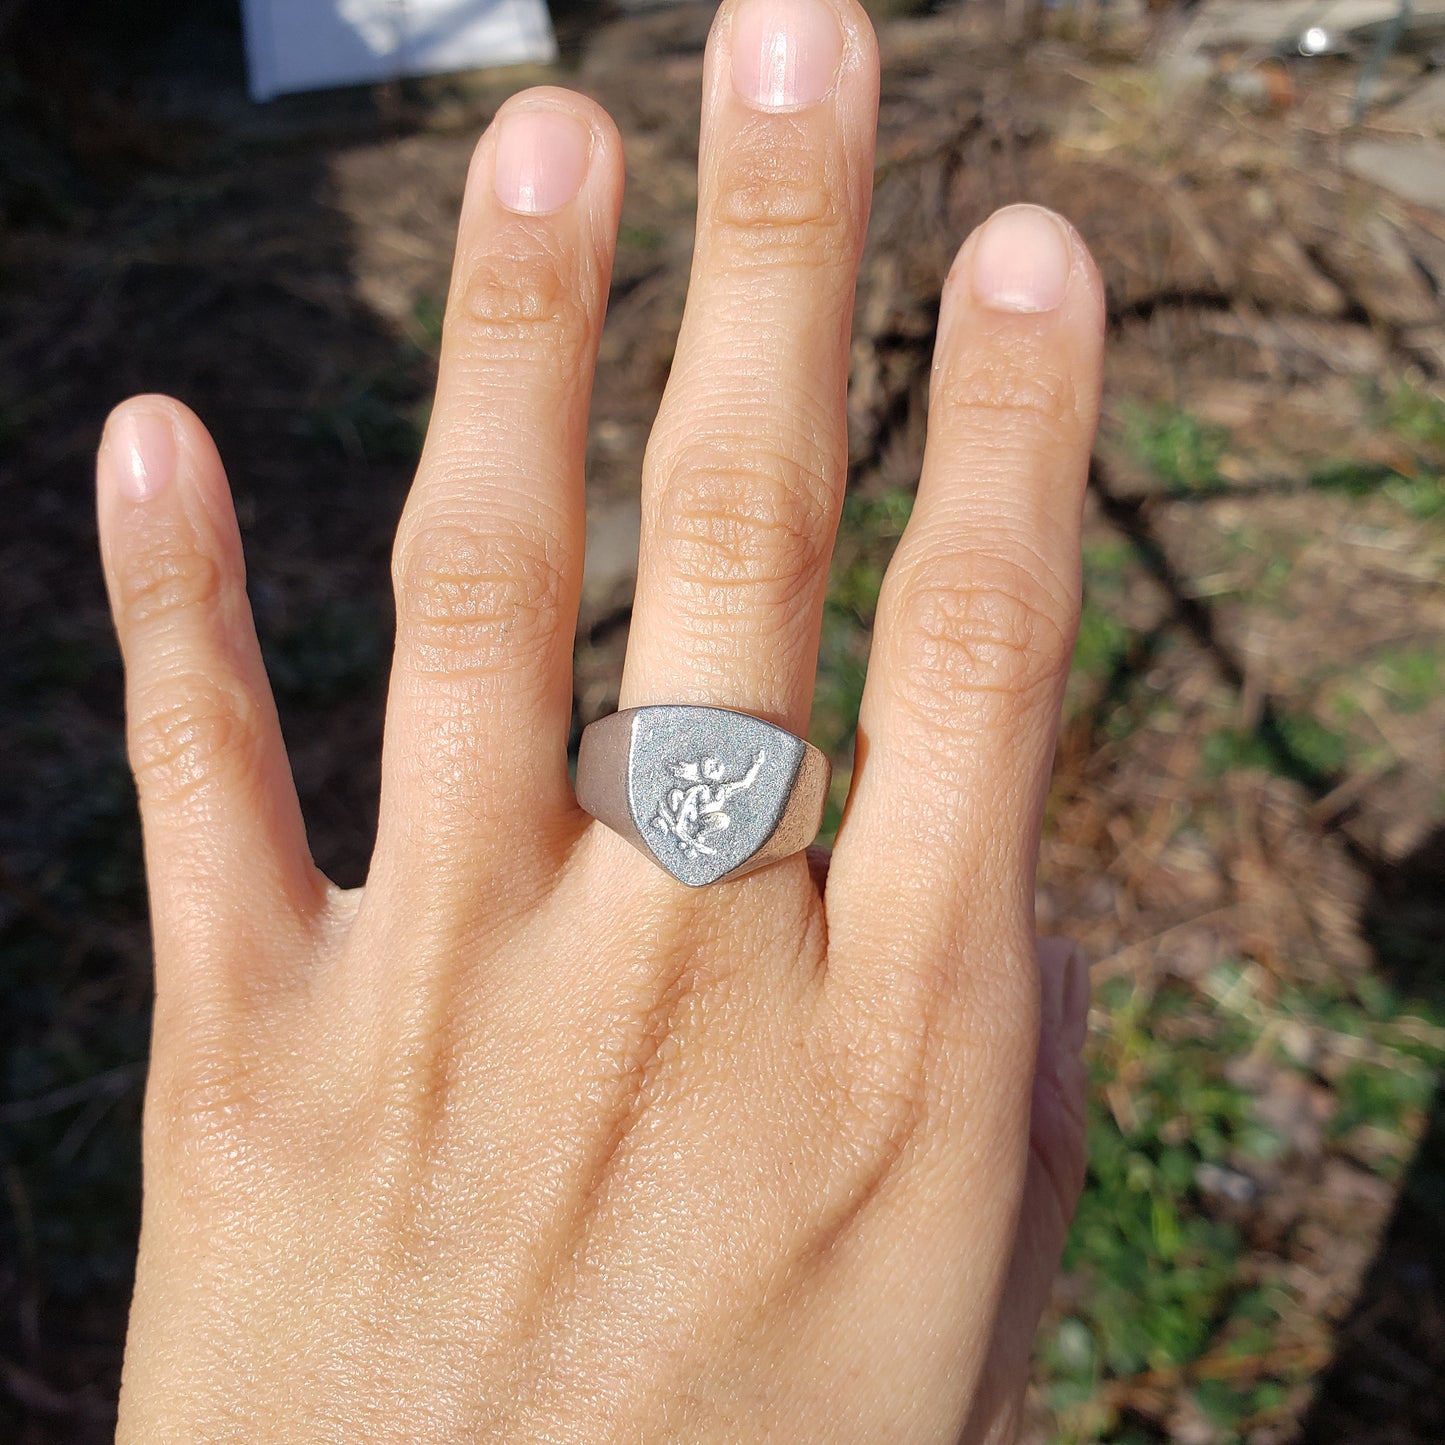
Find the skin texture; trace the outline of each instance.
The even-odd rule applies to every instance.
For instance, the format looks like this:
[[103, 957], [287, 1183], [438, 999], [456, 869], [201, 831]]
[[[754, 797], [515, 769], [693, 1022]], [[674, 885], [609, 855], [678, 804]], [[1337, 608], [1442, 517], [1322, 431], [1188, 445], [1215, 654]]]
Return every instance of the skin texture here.
[[[571, 648], [581, 572], [588, 398], [622, 195], [621, 143], [608, 117], [583, 97], [543, 88], [514, 97], [478, 144], [464, 200], [433, 423], [395, 546], [397, 633], [376, 853], [365, 890], [339, 892], [312, 866], [245, 595], [239, 537], [220, 460], [201, 423], [174, 400], [137, 397], [111, 415], [97, 465], [102, 554], [127, 667], [129, 741], [143, 812], [155, 935], [157, 1002], [146, 1119], [144, 1228], [121, 1402], [120, 1441], [1004, 1441], [1013, 1438], [1032, 1336], [1082, 1178], [1081, 1070], [1088, 975], [1066, 945], [1032, 933], [1037, 831], [1078, 605], [1080, 507], [1098, 399], [1103, 299], [1079, 238], [1042, 212], [1064, 259], [1053, 309], [996, 304], [966, 240], [943, 293], [928, 446], [915, 512], [883, 588], [848, 810], [831, 859], [801, 855], [711, 890], [687, 891], [577, 808], [566, 773]], [[845, 480], [844, 406], [852, 296], [870, 194], [878, 60], [866, 17], [851, 0], [819, 0], [842, 36], [834, 83], [812, 104], [751, 106], [730, 79], [731, 0], [719, 11], [706, 62], [697, 255], [675, 363], [645, 462], [642, 563], [621, 701], [721, 703], [806, 730], [828, 556]], [[580, 193], [542, 213], [509, 210], [493, 184], [500, 126], [532, 111], [560, 112], [587, 135]]]

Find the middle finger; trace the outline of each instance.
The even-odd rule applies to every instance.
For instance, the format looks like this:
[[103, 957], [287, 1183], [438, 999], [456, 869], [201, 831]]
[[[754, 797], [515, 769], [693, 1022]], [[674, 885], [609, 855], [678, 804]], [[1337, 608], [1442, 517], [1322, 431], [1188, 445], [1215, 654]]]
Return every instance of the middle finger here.
[[699, 703], [736, 707], [803, 733], [808, 723], [826, 571], [846, 472], [846, 391], [853, 294], [871, 191], [878, 80], [876, 48], [868, 18], [853, 0], [736, 0], [723, 6], [710, 38], [705, 73], [697, 239], [688, 300], [673, 367], [644, 463], [642, 555], [620, 705]]

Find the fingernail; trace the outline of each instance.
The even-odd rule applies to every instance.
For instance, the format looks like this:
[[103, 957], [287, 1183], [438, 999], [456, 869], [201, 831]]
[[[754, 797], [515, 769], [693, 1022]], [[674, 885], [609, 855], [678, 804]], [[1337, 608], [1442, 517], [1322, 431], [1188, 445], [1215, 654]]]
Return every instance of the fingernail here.
[[1060, 1019], [1059, 1039], [1062, 1046], [1072, 1054], [1081, 1053], [1087, 1036], [1089, 1011], [1091, 1000], [1091, 979], [1088, 960], [1082, 948], [1076, 945], [1070, 950], [1065, 964]]
[[132, 407], [122, 411], [108, 423], [101, 452], [101, 466], [109, 470], [115, 487], [121, 494], [135, 502], [153, 497], [172, 480], [176, 467], [177, 450], [174, 429], [169, 417], [158, 411]]
[[731, 65], [734, 88], [743, 99], [766, 110], [796, 109], [817, 102], [832, 88], [841, 60], [844, 40], [835, 10], [823, 0], [743, 0], [731, 28]]
[[495, 156], [494, 181], [497, 198], [510, 210], [525, 214], [547, 214], [563, 207], [578, 194], [586, 173], [590, 147], [590, 131], [575, 115], [557, 109], [523, 109], [505, 113], [500, 120]]
[[1061, 1056], [1076, 1055], [1081, 1051], [1086, 1035], [1090, 994], [1090, 979], [1087, 959], [1079, 947], [1060, 938], [1041, 939], [1038, 951], [1040, 986], [1040, 1035], [1047, 1052]]
[[1064, 223], [1054, 213], [1033, 205], [1015, 205], [997, 212], [985, 222], [976, 242], [972, 263], [972, 291], [978, 303], [991, 309], [1024, 313], [1044, 313], [1056, 309], [1064, 299], [1072, 266], [1072, 243]]

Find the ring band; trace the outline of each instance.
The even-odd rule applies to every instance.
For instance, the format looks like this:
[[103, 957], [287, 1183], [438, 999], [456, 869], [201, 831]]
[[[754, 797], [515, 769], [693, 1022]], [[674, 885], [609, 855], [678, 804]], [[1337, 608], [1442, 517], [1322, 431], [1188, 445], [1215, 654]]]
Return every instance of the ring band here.
[[815, 746], [774, 724], [735, 710], [707, 706], [661, 705], [624, 710], [595, 721], [584, 729], [579, 746], [576, 793], [580, 806], [684, 884], [695, 887], [737, 877], [803, 849], [816, 838], [822, 819], [831, 770], [828, 760]]

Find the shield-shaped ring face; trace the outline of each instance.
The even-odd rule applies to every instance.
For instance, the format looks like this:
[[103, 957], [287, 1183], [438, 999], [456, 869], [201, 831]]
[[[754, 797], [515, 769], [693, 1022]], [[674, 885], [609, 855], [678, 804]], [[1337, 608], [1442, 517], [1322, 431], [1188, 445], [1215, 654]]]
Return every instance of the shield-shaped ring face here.
[[680, 881], [695, 886], [712, 883], [743, 866], [769, 840], [784, 816], [806, 745], [787, 731], [744, 714], [721, 709], [690, 707], [653, 707], [640, 710], [633, 724], [627, 795], [634, 823], [656, 860]]
[[632, 710], [599, 720], [585, 730], [579, 755], [578, 798], [584, 808], [626, 838], [684, 884], [700, 887], [749, 870], [805, 847], [818, 832], [830, 771], [822, 754], [788, 731], [753, 716], [721, 708], [661, 705]]

